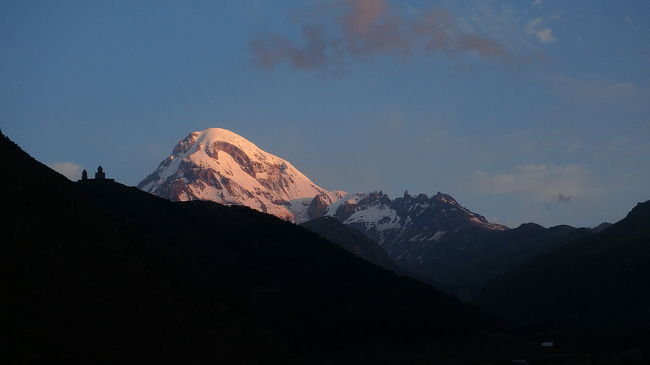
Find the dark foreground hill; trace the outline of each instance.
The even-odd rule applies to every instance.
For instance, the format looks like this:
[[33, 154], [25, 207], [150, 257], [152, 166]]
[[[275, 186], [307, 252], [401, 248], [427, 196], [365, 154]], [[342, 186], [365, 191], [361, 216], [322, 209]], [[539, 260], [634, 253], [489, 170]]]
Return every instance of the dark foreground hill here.
[[594, 235], [577, 240], [496, 279], [484, 289], [477, 301], [482, 308], [509, 320], [512, 324], [538, 329], [542, 332], [577, 335], [581, 333], [595, 338], [602, 338], [606, 345], [617, 341], [622, 345], [645, 342], [650, 348], [650, 265], [650, 201], [637, 205], [624, 219]]
[[394, 262], [389, 257], [387, 253], [375, 242], [370, 239], [360, 232], [344, 224], [337, 219], [332, 217], [325, 216], [300, 224], [302, 226], [328, 240], [339, 245], [348, 251], [367, 261], [387, 269], [396, 269]]
[[513, 229], [498, 231], [488, 231], [476, 229], [466, 229], [450, 233], [447, 241], [440, 243], [429, 251], [427, 258], [427, 265], [416, 272], [421, 276], [442, 283], [447, 291], [467, 301], [472, 302], [483, 287], [499, 275], [504, 274], [534, 259], [552, 251], [574, 240], [589, 236], [593, 234], [589, 229], [572, 227], [564, 225], [547, 228], [529, 222]]
[[232, 305], [232, 296], [173, 244], [124, 226], [98, 207], [93, 198], [65, 178], [29, 157], [2, 135], [0, 142], [0, 204], [2, 215], [0, 270], [2, 299], [0, 303], [0, 363], [144, 363], [155, 362], [178, 363], [201, 363], [211, 359], [225, 359], [244, 364], [267, 359], [273, 362], [292, 361], [293, 355], [275, 336], [257, 325], [240, 309]]
[[228, 207], [209, 202], [174, 203], [108, 180], [73, 183], [28, 156], [4, 136], [0, 136], [0, 202], [3, 216], [1, 234], [0, 362], [131, 363], [218, 363], [367, 362], [496, 361], [535, 355], [536, 349], [508, 334], [507, 330], [475, 309], [416, 280], [403, 278], [365, 261], [301, 227], [243, 207]]

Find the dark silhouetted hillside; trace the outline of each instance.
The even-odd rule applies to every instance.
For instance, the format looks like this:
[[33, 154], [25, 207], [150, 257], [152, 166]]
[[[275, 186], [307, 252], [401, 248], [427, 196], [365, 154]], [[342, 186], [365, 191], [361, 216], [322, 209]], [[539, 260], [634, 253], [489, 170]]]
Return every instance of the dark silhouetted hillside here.
[[290, 361], [293, 357], [282, 341], [257, 325], [239, 308], [232, 305], [237, 301], [181, 251], [176, 245], [153, 237], [121, 224], [113, 217], [99, 209], [95, 201], [65, 178], [28, 156], [3, 135], [0, 141], [0, 197], [2, 216], [0, 268], [3, 277], [0, 306], [0, 363], [15, 363], [21, 360], [27, 363], [128, 363], [132, 362], [201, 363], [222, 359], [243, 364], [268, 361]]
[[618, 337], [628, 334], [627, 340], [633, 341], [647, 339], [650, 327], [650, 201], [637, 205], [624, 219], [594, 235], [572, 242], [554, 251], [496, 279], [485, 288], [477, 301], [481, 307], [520, 326], [556, 329], [560, 332], [565, 330], [572, 332], [580, 331], [607, 334]]
[[390, 269], [394, 269], [395, 265], [384, 250], [375, 242], [366, 237], [365, 235], [344, 224], [337, 219], [332, 217], [325, 216], [301, 224], [302, 226], [328, 240], [337, 244], [361, 258], [384, 268]]
[[0, 200], [3, 214], [0, 264], [3, 280], [0, 307], [0, 355], [3, 362], [132, 363], [227, 363], [356, 362], [432, 361], [438, 359], [506, 360], [537, 351], [508, 334], [506, 329], [477, 310], [416, 280], [402, 278], [363, 260], [302, 227], [244, 207], [227, 207], [211, 202], [174, 203], [110, 181], [71, 182], [28, 156], [3, 135], [0, 141]]
[[439, 243], [425, 255], [428, 265], [415, 272], [421, 276], [428, 278], [442, 284], [441, 288], [467, 301], [472, 302], [483, 286], [498, 276], [508, 272], [538, 257], [548, 253], [572, 241], [593, 234], [589, 229], [577, 228], [564, 225], [547, 228], [531, 223], [526, 223], [516, 228], [500, 231], [488, 231], [477, 229], [466, 229], [450, 233], [447, 241]]

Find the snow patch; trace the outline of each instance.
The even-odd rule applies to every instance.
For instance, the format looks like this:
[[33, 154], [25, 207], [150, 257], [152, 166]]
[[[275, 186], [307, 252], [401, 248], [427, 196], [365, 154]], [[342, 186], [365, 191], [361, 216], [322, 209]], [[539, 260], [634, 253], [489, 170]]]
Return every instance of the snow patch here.
[[400, 217], [398, 216], [396, 211], [384, 205], [376, 205], [357, 210], [345, 220], [344, 224], [357, 223], [361, 223], [367, 228], [371, 228], [373, 227], [379, 231], [384, 231], [386, 230], [400, 228]]
[[428, 239], [428, 241], [439, 241], [446, 233], [446, 231], [442, 230], [438, 230], [433, 236]]

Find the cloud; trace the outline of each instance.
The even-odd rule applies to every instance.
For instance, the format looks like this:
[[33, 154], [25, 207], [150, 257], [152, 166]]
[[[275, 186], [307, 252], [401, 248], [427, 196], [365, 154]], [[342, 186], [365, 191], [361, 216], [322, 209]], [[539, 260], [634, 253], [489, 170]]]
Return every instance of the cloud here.
[[355, 1], [349, 1], [350, 10], [344, 15], [343, 21], [347, 31], [351, 34], [363, 34], [368, 32], [375, 23], [377, 23], [388, 9], [388, 5], [385, 0], [353, 0]]
[[637, 99], [643, 99], [648, 97], [648, 92], [639, 88], [635, 83], [627, 81], [608, 82], [592, 81], [584, 81], [562, 76], [554, 77], [551, 81], [558, 86], [557, 92], [563, 94], [587, 101], [600, 102], [611, 102], [616, 103], [630, 101]]
[[638, 17], [644, 15], [640, 14], [635, 18], [629, 15], [625, 15], [623, 18], [623, 21], [626, 25], [632, 32], [632, 34], [639, 37], [643, 37], [643, 39], [647, 39], [650, 34], [650, 28], [648, 27], [646, 22], [640, 21], [639, 22]]
[[586, 85], [580, 86], [577, 90], [579, 96], [585, 99], [597, 100], [601, 101], [608, 100], [624, 100], [632, 98], [636, 95], [637, 91], [636, 85], [631, 82], [619, 82], [619, 83], [592, 85]]
[[550, 43], [555, 41], [556, 39], [551, 29], [550, 28], [546, 28], [536, 32], [536, 34], [539, 40], [543, 43]]
[[650, 147], [647, 142], [647, 140], [643, 138], [644, 132], [642, 131], [638, 131], [638, 135], [623, 135], [614, 137], [609, 140], [607, 144], [603, 146], [603, 147], [619, 156], [623, 155], [630, 156], [641, 156], [650, 153]]
[[556, 37], [555, 37], [551, 28], [547, 27], [543, 27], [542, 23], [544, 22], [542, 17], [530, 20], [525, 29], [526, 34], [533, 35], [541, 42], [546, 44], [547, 43], [551, 43], [556, 41]]
[[[462, 54], [472, 54], [480, 58], [507, 64], [529, 63], [538, 59], [544, 61], [539, 55], [518, 55], [498, 41], [459, 26], [453, 15], [445, 9], [431, 9], [427, 11], [417, 11], [405, 12], [393, 6], [386, 0], [331, 0], [327, 6], [320, 6], [317, 10], [307, 11], [296, 19], [299, 23], [300, 35], [298, 40], [273, 32], [266, 32], [249, 42], [253, 65], [263, 69], [271, 69], [280, 64], [287, 64], [294, 68], [302, 70], [327, 69], [340, 70], [349, 60], [368, 60], [375, 56], [384, 55], [407, 57], [415, 53], [438, 53], [450, 56]], [[546, 39], [554, 37], [549, 33]]]
[[561, 129], [553, 129], [545, 128], [542, 130], [537, 129], [519, 130], [509, 132], [504, 140], [510, 147], [522, 152], [527, 153], [533, 152], [538, 153], [547, 153], [551, 152], [572, 153], [583, 151], [590, 146], [583, 141]]
[[58, 172], [63, 175], [69, 179], [74, 181], [80, 179], [81, 176], [82, 166], [79, 165], [73, 162], [56, 162], [58, 163], [53, 163], [49, 165], [52, 169]]
[[511, 172], [493, 174], [481, 171], [475, 173], [470, 179], [472, 187], [481, 193], [502, 195], [516, 195], [528, 201], [540, 203], [548, 203], [553, 202], [568, 203], [575, 199], [591, 195], [598, 190], [593, 184], [591, 174], [584, 167], [577, 165], [558, 166], [553, 164], [530, 164], [516, 166]]

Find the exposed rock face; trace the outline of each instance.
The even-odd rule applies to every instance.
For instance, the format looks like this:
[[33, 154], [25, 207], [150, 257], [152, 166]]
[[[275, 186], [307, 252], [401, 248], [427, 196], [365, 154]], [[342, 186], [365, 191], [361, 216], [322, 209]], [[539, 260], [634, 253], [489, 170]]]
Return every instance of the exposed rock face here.
[[[333, 217], [378, 243], [388, 254], [391, 260], [402, 269], [468, 301], [473, 299], [480, 289], [490, 280], [534, 258], [549, 252], [573, 240], [591, 234], [589, 230], [563, 226], [548, 228], [533, 224], [527, 224], [515, 229], [509, 229], [502, 225], [491, 223], [484, 217], [465, 208], [449, 195], [439, 193], [430, 197], [424, 194], [413, 196], [406, 193], [401, 198], [391, 199], [380, 191], [367, 194], [349, 194], [329, 205], [324, 215]], [[318, 196], [311, 201], [315, 211], [322, 212], [323, 201]]]
[[177, 201], [198, 200], [209, 200], [225, 204], [245, 205], [290, 221], [301, 222], [308, 219], [307, 212], [312, 198], [318, 195], [327, 202], [342, 196], [343, 192], [330, 192], [318, 186], [288, 162], [262, 150], [246, 139], [225, 129], [213, 128], [191, 133], [177, 144], [168, 158], [161, 162], [158, 168], [138, 185], [140, 189], [168, 199]]
[[323, 193], [318, 195], [312, 199], [309, 205], [307, 212], [307, 216], [310, 220], [319, 218], [327, 214], [329, 206], [336, 201], [340, 199], [345, 195], [341, 193], [337, 194], [327, 194]]
[[445, 243], [453, 236], [466, 230], [499, 231], [507, 229], [507, 227], [489, 222], [483, 217], [463, 207], [450, 196], [440, 193], [430, 197], [424, 194], [412, 196], [405, 192], [403, 197], [392, 200], [381, 191], [367, 194], [350, 194], [329, 206], [326, 215], [332, 216], [363, 233], [381, 245], [395, 261], [410, 261], [421, 264], [425, 255], [434, 247]]

